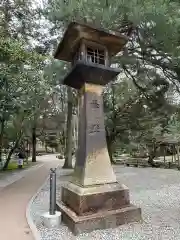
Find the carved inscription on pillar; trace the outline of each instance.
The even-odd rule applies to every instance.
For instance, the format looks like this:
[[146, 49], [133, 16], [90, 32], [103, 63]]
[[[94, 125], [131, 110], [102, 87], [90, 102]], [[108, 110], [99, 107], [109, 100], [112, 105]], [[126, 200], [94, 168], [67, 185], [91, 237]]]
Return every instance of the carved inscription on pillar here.
[[[99, 122], [96, 122], [94, 123], [89, 126], [89, 130], [88, 133], [90, 134], [100, 132], [100, 126]], [[93, 110], [98, 110], [100, 108], [100, 104], [99, 104], [97, 99], [92, 99], [90, 102], [91, 110], [92, 108], [92, 113], [93, 115], [97, 113]], [[95, 119], [96, 121], [96, 118]]]
[[92, 99], [92, 101], [90, 103], [92, 107], [93, 108], [97, 109], [101, 106], [100, 105], [97, 100], [98, 99]]
[[100, 111], [101, 111], [100, 107], [101, 109], [100, 103], [98, 98], [100, 98], [100, 96], [96, 96], [98, 95], [91, 93], [87, 93], [89, 94], [89, 98], [90, 98], [88, 102], [89, 102], [88, 111], [89, 114], [88, 118], [89, 116], [88, 133], [90, 134], [94, 134], [100, 132], [100, 118], [102, 117]]
[[89, 134], [100, 132], [100, 128], [99, 124], [93, 124], [89, 126]]

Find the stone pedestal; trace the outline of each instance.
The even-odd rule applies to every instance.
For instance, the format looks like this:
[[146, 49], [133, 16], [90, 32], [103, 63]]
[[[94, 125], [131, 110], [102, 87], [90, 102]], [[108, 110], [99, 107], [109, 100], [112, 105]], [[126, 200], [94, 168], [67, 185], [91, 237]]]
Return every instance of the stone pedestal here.
[[60, 226], [61, 220], [61, 212], [55, 211], [57, 212], [53, 215], [50, 215], [49, 212], [44, 213], [42, 216], [44, 226], [51, 229], [52, 228], [58, 228]]
[[113, 171], [107, 149], [105, 133], [103, 107], [102, 86], [85, 83], [83, 88], [80, 93], [79, 112], [79, 135], [78, 140], [79, 144], [75, 168], [73, 176], [70, 182], [62, 188], [62, 198], [58, 200], [57, 204], [58, 208], [62, 213], [62, 219], [72, 231], [75, 235], [83, 232], [112, 227], [127, 223], [141, 220], [141, 210], [138, 208], [130, 204], [129, 191], [124, 185], [117, 183], [116, 177]]

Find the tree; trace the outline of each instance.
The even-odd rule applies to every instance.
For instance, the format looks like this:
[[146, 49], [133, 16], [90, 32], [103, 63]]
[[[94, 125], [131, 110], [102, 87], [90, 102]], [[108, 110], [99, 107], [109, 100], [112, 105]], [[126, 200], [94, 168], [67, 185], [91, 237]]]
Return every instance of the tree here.
[[63, 167], [64, 168], [72, 168], [72, 159], [73, 145], [72, 141], [73, 141], [72, 137], [73, 125], [72, 121], [73, 111], [73, 95], [72, 91], [68, 86], [67, 90], [68, 100], [68, 109], [67, 116], [66, 137], [66, 142], [65, 157], [65, 161]]
[[[122, 103], [118, 96], [122, 96], [123, 89], [118, 88], [119, 84], [110, 86], [110, 100], [105, 92], [106, 125], [107, 139], [110, 155], [112, 160], [112, 152], [118, 139], [126, 146], [135, 141], [136, 143], [142, 138], [141, 145], [146, 146], [148, 141], [153, 143], [154, 135], [165, 134], [169, 119], [175, 107], [168, 103], [167, 96], [173, 88], [179, 91], [179, 69], [178, 64], [179, 60], [177, 56], [179, 55], [179, 31], [174, 31], [174, 29], [179, 29], [179, 12], [173, 9], [179, 9], [179, 3], [176, 1], [158, 1], [155, 5], [153, 1], [131, 1], [131, 4], [121, 1], [115, 1], [111, 2], [103, 1], [98, 2], [93, 0], [88, 1], [84, 0], [78, 1], [60, 1], [54, 0], [47, 3], [45, 14], [46, 18], [53, 23], [53, 27], [54, 33], [60, 33], [72, 19], [76, 21], [93, 24], [99, 27], [115, 30], [129, 36], [129, 41], [127, 45], [123, 50], [123, 53], [113, 59], [113, 62], [118, 62], [123, 69], [127, 82], [131, 78], [136, 89], [133, 88], [133, 95], [129, 97]], [[158, 132], [155, 127], [158, 126]]]
[[168, 100], [164, 96], [163, 101], [163, 105], [160, 105], [159, 101], [153, 102], [149, 100], [134, 86], [132, 81], [125, 79], [109, 86], [104, 93], [104, 97], [106, 128], [108, 147], [111, 159], [113, 163], [113, 153], [117, 149], [122, 152], [128, 152], [132, 153], [144, 150], [144, 153], [148, 153], [150, 159], [151, 159], [150, 163], [154, 159], [154, 155], [153, 150], [159, 137], [164, 136], [167, 132], [169, 121], [171, 117], [177, 110], [177, 106], [168, 104]]
[[[23, 115], [21, 114], [28, 111], [28, 122], [36, 114], [32, 111], [36, 111], [36, 104], [31, 105], [32, 102], [36, 103], [37, 96], [41, 95], [39, 92], [34, 95], [31, 94], [37, 89], [37, 85], [43, 82], [42, 79], [42, 68], [44, 65], [45, 57], [40, 53], [33, 49], [32, 38], [36, 36], [37, 40], [40, 35], [37, 35], [39, 26], [37, 25], [38, 11], [33, 6], [33, 2], [29, 0], [24, 2], [18, 1], [13, 1], [5, 0], [0, 3], [0, 17], [2, 21], [0, 28], [1, 37], [0, 38], [0, 64], [2, 70], [0, 74], [0, 83], [1, 87], [0, 100], [1, 111], [0, 115], [1, 119], [0, 126], [0, 159], [2, 159], [2, 155], [3, 143], [6, 131], [8, 131], [9, 127], [14, 128], [14, 130], [17, 142], [9, 152], [13, 153], [24, 133], [20, 127], [16, 129], [11, 119], [18, 119], [18, 115]], [[8, 159], [5, 164], [4, 169], [6, 168], [10, 159]], [[19, 122], [24, 123], [23, 116]], [[44, 84], [41, 84], [41, 89], [44, 89]], [[45, 92], [43, 90], [43, 98]]]
[[[36, 154], [35, 144], [38, 123], [42, 117], [53, 115], [60, 116], [61, 113], [67, 113], [67, 130], [68, 140], [65, 165], [71, 166], [72, 156], [72, 113], [76, 108], [76, 94], [66, 94], [64, 86], [59, 86], [69, 66], [61, 62], [54, 60], [49, 56], [57, 44], [57, 34], [61, 36], [68, 22], [73, 20], [93, 24], [99, 27], [115, 30], [128, 36], [130, 41], [119, 55], [112, 59], [112, 62], [117, 62], [124, 72], [114, 84], [109, 84], [104, 94], [107, 140], [110, 157], [113, 162], [113, 154], [120, 145], [121, 150], [146, 149], [149, 153], [149, 158], [153, 159], [153, 151], [158, 135], [162, 136], [172, 131], [173, 127], [171, 120], [172, 116], [177, 115], [179, 105], [174, 100], [174, 92], [179, 95], [179, 46], [180, 28], [178, 11], [180, 3], [176, 1], [169, 1], [159, 0], [155, 5], [153, 1], [131, 1], [131, 3], [119, 0], [112, 1], [76, 0], [72, 1], [54, 0], [48, 1], [44, 9], [35, 8], [32, 1], [14, 1], [5, 0], [0, 3], [0, 19], [2, 23], [0, 27], [0, 65], [2, 70], [0, 76], [0, 160], [5, 144], [5, 140], [19, 143], [29, 130], [32, 134], [33, 150], [33, 162]], [[55, 92], [58, 100], [54, 103], [55, 108], [50, 111], [48, 102], [51, 94]], [[64, 143], [65, 135], [65, 127], [62, 123], [57, 137]], [[46, 34], [39, 30], [42, 26], [47, 29]], [[19, 128], [14, 124], [18, 118], [20, 123]], [[51, 139], [50, 145], [58, 141]]]
[[23, 130], [24, 130], [29, 113], [25, 111], [21, 112], [20, 111], [16, 114], [15, 114], [12, 116], [10, 121], [8, 121], [5, 134], [5, 138], [9, 140], [7, 141], [12, 144], [11, 145], [9, 148], [9, 151], [4, 165], [3, 168], [3, 170], [6, 170], [11, 159], [11, 157], [14, 152], [19, 145], [23, 136], [24, 132]]
[[10, 39], [4, 38], [0, 38], [1, 60], [1, 66], [3, 66], [0, 76], [0, 83], [1, 87], [0, 96], [0, 102], [1, 108], [0, 112], [1, 120], [0, 148], [0, 153], [2, 156], [3, 140], [6, 126], [8, 122], [12, 117], [12, 116], [25, 111], [23, 110], [27, 110], [29, 101], [29, 84], [30, 76], [28, 70], [31, 66], [32, 69], [39, 62], [43, 60], [38, 54], [26, 51], [24, 44], [19, 41], [15, 41]]

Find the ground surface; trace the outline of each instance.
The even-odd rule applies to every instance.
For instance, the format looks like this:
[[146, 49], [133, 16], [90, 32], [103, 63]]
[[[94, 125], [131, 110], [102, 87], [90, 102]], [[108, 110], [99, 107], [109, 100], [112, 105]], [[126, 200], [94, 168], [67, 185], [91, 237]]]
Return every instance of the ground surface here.
[[3, 171], [0, 171], [0, 190], [1, 190], [5, 187], [13, 183], [27, 175], [27, 173], [40, 167], [43, 165], [42, 161], [40, 160], [41, 161], [31, 164], [33, 163], [29, 163], [28, 167], [25, 163], [25, 167], [21, 170], [17, 169]]
[[[66, 226], [62, 224], [60, 228], [49, 230], [42, 226], [40, 214], [48, 210], [48, 199], [49, 183], [46, 184], [33, 203], [31, 209], [31, 215], [39, 230], [42, 240], [110, 240], [180, 240], [180, 172], [176, 170], [166, 169], [139, 168], [135, 168], [119, 166], [114, 167], [119, 182], [125, 184], [129, 187], [131, 195], [131, 202], [142, 208], [143, 224], [135, 223], [121, 226], [115, 229], [111, 229], [95, 231], [87, 234], [83, 234], [77, 237], [73, 236]], [[59, 169], [58, 172], [59, 175], [58, 180], [58, 197], [60, 197], [60, 186], [69, 179], [69, 175], [70, 171]]]
[[33, 167], [26, 170], [11, 172], [13, 173], [7, 173], [0, 174], [0, 189], [1, 187], [0, 196], [0, 239], [5, 240], [32, 240], [34, 239], [32, 235], [26, 220], [26, 208], [28, 203], [32, 196], [36, 193], [38, 189], [43, 183], [48, 176], [50, 167], [56, 167], [59, 162], [55, 155], [49, 155], [45, 156], [37, 157], [38, 163], [37, 165]]

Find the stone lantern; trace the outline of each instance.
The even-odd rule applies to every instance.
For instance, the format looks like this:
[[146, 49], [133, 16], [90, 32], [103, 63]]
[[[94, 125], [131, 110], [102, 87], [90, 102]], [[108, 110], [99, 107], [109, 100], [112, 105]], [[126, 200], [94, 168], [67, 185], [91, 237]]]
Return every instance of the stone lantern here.
[[76, 235], [83, 232], [112, 227], [127, 223], [141, 220], [141, 209], [135, 206], [130, 203], [129, 192], [128, 188], [122, 184], [117, 182], [116, 177], [111, 164], [107, 148], [104, 122], [103, 99], [102, 93], [104, 85], [108, 83], [120, 73], [120, 69], [111, 67], [110, 61], [113, 56], [120, 52], [128, 40], [125, 36], [86, 25], [72, 22], [68, 27], [61, 42], [60, 43], [55, 54], [55, 58], [72, 63], [72, 67], [64, 80], [64, 84], [78, 90], [79, 92], [79, 124], [78, 147], [74, 172], [72, 178], [66, 185], [62, 187], [62, 197], [57, 201], [57, 205], [62, 214], [62, 219]]

